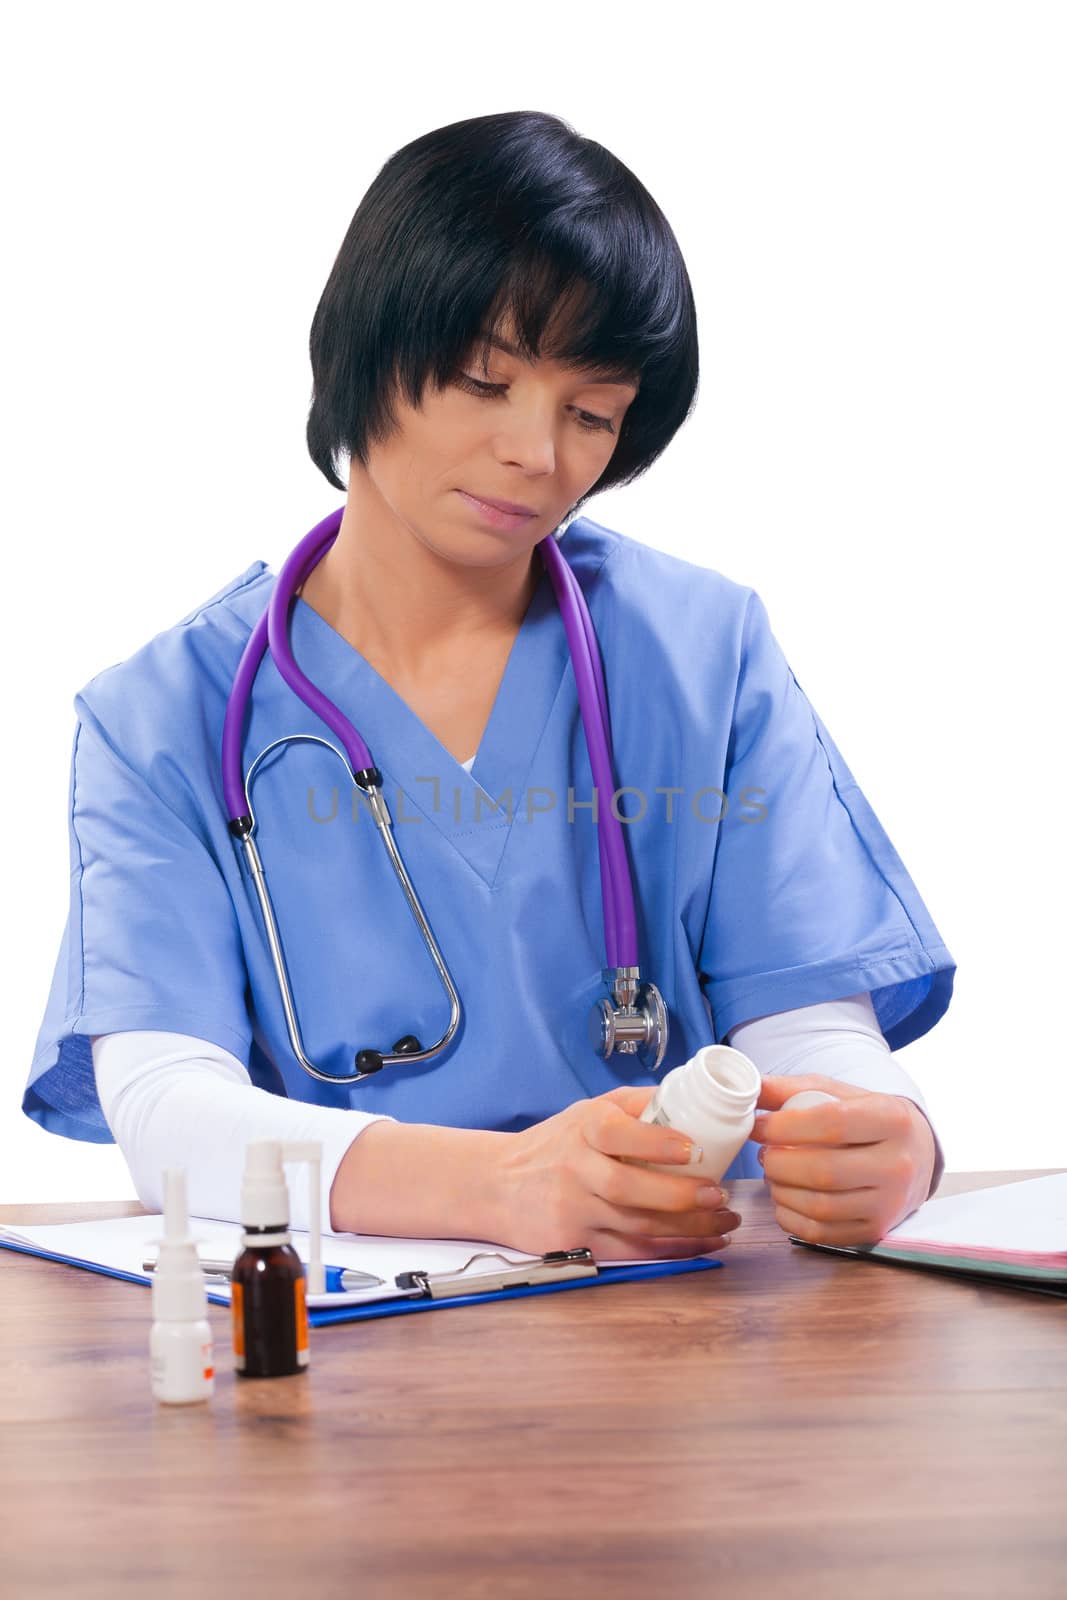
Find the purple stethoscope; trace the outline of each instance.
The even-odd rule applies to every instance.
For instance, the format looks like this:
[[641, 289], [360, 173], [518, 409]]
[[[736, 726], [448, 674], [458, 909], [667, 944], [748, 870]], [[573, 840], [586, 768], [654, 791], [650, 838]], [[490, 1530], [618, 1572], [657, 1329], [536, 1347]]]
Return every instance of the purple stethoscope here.
[[[301, 1065], [313, 1078], [330, 1083], [359, 1083], [391, 1064], [421, 1062], [438, 1054], [452, 1040], [461, 1016], [459, 997], [395, 843], [380, 773], [357, 729], [298, 668], [287, 640], [294, 595], [338, 536], [343, 506], [311, 529], [283, 563], [266, 610], [254, 628], [241, 657], [227, 704], [222, 739], [223, 789], [230, 833], [241, 843], [259, 901], [293, 1052]], [[451, 1003], [450, 1021], [441, 1039], [426, 1050], [411, 1033], [398, 1040], [390, 1053], [365, 1048], [354, 1052], [354, 1074], [333, 1075], [313, 1066], [304, 1050], [285, 960], [264, 870], [254, 839], [256, 824], [250, 801], [252, 780], [260, 763], [274, 748], [295, 740], [319, 743], [334, 752], [365, 796], [411, 910]], [[589, 1039], [596, 1053], [606, 1059], [614, 1052], [637, 1055], [648, 1070], [658, 1070], [668, 1045], [669, 1023], [665, 1003], [653, 982], [640, 982], [632, 884], [620, 820], [611, 804], [597, 825], [607, 963], [601, 975], [613, 993], [595, 1003], [588, 1018]], [[554, 534], [537, 544], [552, 583], [565, 626], [596, 794], [613, 794], [610, 724], [597, 639], [581, 587], [559, 550]], [[268, 648], [279, 673], [291, 689], [339, 738], [345, 754], [329, 741], [312, 734], [292, 734], [271, 742], [255, 759], [241, 782], [241, 750], [246, 714], [258, 668]]]

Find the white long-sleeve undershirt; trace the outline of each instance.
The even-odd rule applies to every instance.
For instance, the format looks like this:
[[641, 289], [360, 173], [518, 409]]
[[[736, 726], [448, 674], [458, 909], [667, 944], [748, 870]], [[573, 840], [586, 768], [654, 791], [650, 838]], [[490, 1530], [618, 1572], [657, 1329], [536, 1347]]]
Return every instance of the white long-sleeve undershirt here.
[[[177, 1033], [137, 1030], [92, 1037], [92, 1052], [98, 1095], [105, 1118], [125, 1158], [140, 1202], [153, 1213], [163, 1210], [163, 1171], [172, 1165], [186, 1168], [188, 1209], [192, 1215], [239, 1222], [244, 1147], [251, 1139], [321, 1140], [321, 1215], [324, 1234], [337, 1235], [330, 1216], [330, 1190], [344, 1155], [363, 1130], [374, 1121], [397, 1119], [355, 1109], [319, 1106], [281, 1096], [254, 1085], [245, 1066], [233, 1054], [208, 1041]], [[868, 995], [864, 994], [751, 1020], [733, 1029], [727, 1041], [748, 1055], [763, 1075], [816, 1072], [877, 1091], [909, 1097], [930, 1120], [919, 1089], [894, 1060], [879, 1027]], [[292, 1227], [308, 1228], [307, 1179], [304, 1169], [288, 1169]], [[939, 1183], [944, 1162], [935, 1132], [937, 1158], [931, 1192]]]
[[[255, 1139], [318, 1140], [322, 1143], [320, 1212], [323, 1234], [337, 1235], [330, 1216], [330, 1189], [345, 1152], [371, 1122], [396, 1118], [342, 1107], [327, 1107], [291, 1099], [254, 1085], [245, 1065], [230, 1052], [206, 1040], [171, 1032], [137, 1030], [92, 1037], [91, 1045], [97, 1091], [103, 1113], [128, 1165], [139, 1201], [152, 1212], [163, 1211], [163, 1171], [169, 1167], [185, 1167], [189, 1214], [226, 1221], [241, 1221], [240, 1201], [246, 1143]], [[309, 1225], [306, 1166], [287, 1168], [291, 1227], [306, 1231]]]

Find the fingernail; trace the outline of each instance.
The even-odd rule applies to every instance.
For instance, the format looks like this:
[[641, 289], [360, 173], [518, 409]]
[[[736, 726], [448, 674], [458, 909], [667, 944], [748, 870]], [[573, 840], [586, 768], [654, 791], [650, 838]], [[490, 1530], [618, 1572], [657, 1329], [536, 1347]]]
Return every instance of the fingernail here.
[[716, 1185], [700, 1185], [697, 1190], [695, 1198], [699, 1204], [718, 1207], [724, 1204], [727, 1198], [724, 1192]]

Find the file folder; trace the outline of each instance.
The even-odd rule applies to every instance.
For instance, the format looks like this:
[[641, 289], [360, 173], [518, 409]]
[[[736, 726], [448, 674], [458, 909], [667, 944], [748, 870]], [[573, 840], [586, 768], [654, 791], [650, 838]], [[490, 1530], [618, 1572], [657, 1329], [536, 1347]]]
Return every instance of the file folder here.
[[994, 1283], [1031, 1292], [1067, 1298], [1067, 1171], [928, 1200], [873, 1247], [832, 1246], [788, 1235], [790, 1242], [812, 1249], [961, 1278], [970, 1283]]

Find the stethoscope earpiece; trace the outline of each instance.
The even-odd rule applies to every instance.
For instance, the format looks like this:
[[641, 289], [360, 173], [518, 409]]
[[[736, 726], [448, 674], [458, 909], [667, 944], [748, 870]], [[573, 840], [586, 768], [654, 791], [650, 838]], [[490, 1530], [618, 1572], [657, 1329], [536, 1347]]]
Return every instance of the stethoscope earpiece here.
[[[358, 1076], [366, 1076], [380, 1071], [387, 1062], [382, 1053], [372, 1049], [363, 1049], [356, 1053], [354, 1062]], [[417, 1037], [412, 1034], [404, 1036], [393, 1045], [393, 1052], [395, 1056], [411, 1055], [421, 1053], [422, 1047]]]

